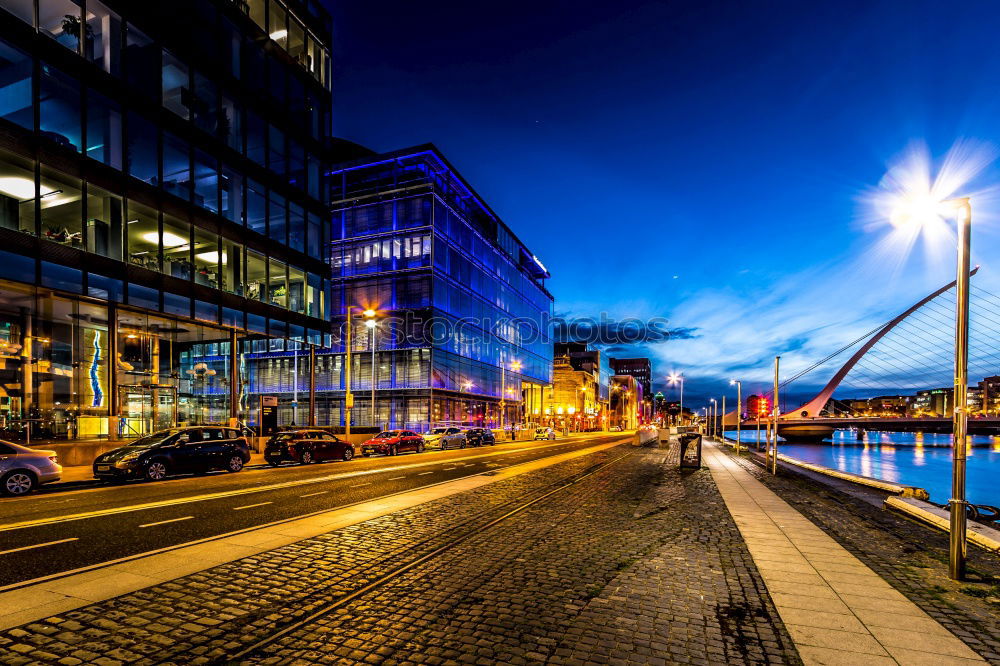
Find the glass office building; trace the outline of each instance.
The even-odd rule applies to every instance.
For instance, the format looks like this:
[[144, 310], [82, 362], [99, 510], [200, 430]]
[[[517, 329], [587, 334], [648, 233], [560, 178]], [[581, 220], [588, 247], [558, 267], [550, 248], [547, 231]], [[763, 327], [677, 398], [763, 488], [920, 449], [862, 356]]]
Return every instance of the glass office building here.
[[[362, 159], [335, 167], [330, 178], [332, 209], [331, 249], [333, 325], [338, 344], [317, 354], [317, 400], [321, 417], [331, 424], [344, 423], [344, 312], [354, 311], [351, 360], [354, 424], [426, 429], [437, 424], [496, 427], [528, 422], [540, 409], [543, 388], [552, 381], [552, 346], [548, 329], [553, 300], [544, 284], [549, 275], [543, 265], [470, 187], [434, 146], [428, 145]], [[372, 329], [358, 315], [365, 309], [375, 310]]]
[[[256, 396], [270, 386], [272, 370], [290, 377], [293, 416], [305, 423], [315, 412], [308, 399], [312, 346], [330, 335], [327, 162], [342, 158], [330, 152], [330, 19], [316, 0], [181, 0], [145, 3], [105, 0], [0, 0], [0, 430], [13, 439], [30, 427], [34, 437], [80, 438], [136, 434], [163, 425], [254, 420]], [[293, 399], [300, 385], [306, 393], [301, 402]]]

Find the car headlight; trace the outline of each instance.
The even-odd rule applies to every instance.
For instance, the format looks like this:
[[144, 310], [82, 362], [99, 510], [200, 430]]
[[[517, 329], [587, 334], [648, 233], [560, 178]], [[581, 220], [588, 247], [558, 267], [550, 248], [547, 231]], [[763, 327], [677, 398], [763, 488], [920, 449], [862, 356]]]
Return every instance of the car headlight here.
[[140, 453], [129, 453], [124, 456], [117, 461], [116, 466], [124, 466], [134, 461], [139, 458]]

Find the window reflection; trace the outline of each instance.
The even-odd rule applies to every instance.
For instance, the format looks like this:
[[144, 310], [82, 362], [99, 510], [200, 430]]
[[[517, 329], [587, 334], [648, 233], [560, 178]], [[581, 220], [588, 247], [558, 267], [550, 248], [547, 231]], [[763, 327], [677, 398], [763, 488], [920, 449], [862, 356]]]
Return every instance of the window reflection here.
[[79, 87], [76, 81], [47, 64], [43, 64], [40, 86], [40, 132], [41, 136], [64, 147], [79, 151], [81, 144], [80, 113], [80, 96]]
[[169, 52], [164, 49], [162, 67], [162, 103], [164, 107], [185, 119], [189, 117], [188, 100], [190, 94], [189, 85], [189, 72], [187, 66]]
[[119, 197], [93, 185], [87, 185], [87, 251], [121, 261], [122, 227], [122, 203]]
[[194, 258], [194, 271], [195, 281], [200, 284], [211, 287], [217, 287], [219, 282], [220, 258], [218, 243], [218, 236], [196, 227], [194, 229], [195, 236], [193, 252]]
[[131, 264], [155, 271], [159, 271], [159, 227], [157, 213], [153, 209], [131, 200], [128, 204], [126, 228], [128, 259]]
[[0, 118], [13, 122], [29, 130], [34, 128], [32, 101], [32, 60], [26, 53], [0, 40], [0, 89], [3, 93], [0, 97]]
[[242, 245], [223, 238], [222, 245], [220, 280], [220, 288], [230, 293], [242, 295], [243, 288], [242, 265]]
[[34, 21], [34, 4], [33, 0], [4, 0], [0, 5], [0, 9], [5, 10], [29, 25], [33, 25]]
[[43, 166], [41, 173], [40, 190], [41, 229], [42, 237], [50, 241], [78, 248], [83, 248], [82, 219], [82, 200], [81, 181]]
[[244, 295], [248, 298], [255, 300], [262, 300], [264, 293], [264, 287], [267, 280], [266, 274], [267, 268], [266, 260], [263, 255], [248, 249], [246, 252], [246, 279], [245, 284], [246, 290]]
[[171, 134], [165, 133], [163, 139], [163, 161], [162, 170], [164, 191], [190, 201], [191, 187], [190, 162], [188, 143]]
[[35, 216], [36, 192], [34, 172], [31, 162], [13, 154], [0, 152], [0, 228], [22, 231], [33, 235], [36, 233]]
[[170, 216], [164, 215], [163, 220], [162, 247], [162, 255], [163, 273], [185, 280], [190, 280], [192, 272], [191, 247], [190, 235], [191, 231], [191, 225]]
[[86, 155], [116, 169], [122, 169], [122, 131], [120, 106], [106, 97], [90, 89], [88, 94], [87, 129], [87, 142]]
[[272, 305], [280, 307], [287, 307], [288, 298], [288, 294], [285, 265], [281, 262], [271, 258], [268, 279], [268, 302]]
[[120, 70], [119, 61], [119, 53], [121, 37], [121, 23], [119, 17], [102, 4], [96, 0], [87, 0], [87, 13], [85, 33], [84, 56], [109, 73], [117, 76]]
[[[82, 29], [82, 19], [81, 4], [70, 0], [40, 0], [38, 7], [39, 31], [71, 50], [79, 52], [79, 42]], [[88, 32], [88, 36], [92, 41], [93, 37], [92, 32]]]

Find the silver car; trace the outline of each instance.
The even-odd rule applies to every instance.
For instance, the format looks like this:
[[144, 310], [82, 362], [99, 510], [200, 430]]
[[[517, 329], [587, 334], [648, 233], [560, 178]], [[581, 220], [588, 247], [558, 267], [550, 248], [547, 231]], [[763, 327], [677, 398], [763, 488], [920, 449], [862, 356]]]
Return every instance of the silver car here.
[[61, 478], [62, 467], [57, 463], [56, 451], [40, 450], [0, 440], [0, 494], [15, 496], [25, 495], [42, 484], [57, 481]]
[[465, 434], [460, 428], [454, 427], [440, 427], [434, 429], [424, 437], [425, 443], [428, 448], [438, 448], [443, 450], [453, 448], [466, 448], [467, 443]]

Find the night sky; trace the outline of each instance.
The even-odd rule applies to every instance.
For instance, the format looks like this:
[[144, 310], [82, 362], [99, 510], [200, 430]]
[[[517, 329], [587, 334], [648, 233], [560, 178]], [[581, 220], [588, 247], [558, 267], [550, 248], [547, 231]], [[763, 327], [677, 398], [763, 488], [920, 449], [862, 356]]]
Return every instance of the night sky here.
[[[973, 181], [957, 193], [975, 192], [974, 260], [985, 264], [976, 281], [1000, 293], [1000, 272], [990, 266], [997, 249], [997, 197], [987, 186], [1000, 180], [993, 156], [1000, 141], [1000, 6], [989, 2], [838, 2], [347, 2], [329, 3], [335, 22], [334, 134], [382, 151], [433, 141], [550, 270], [558, 315], [662, 318], [690, 335], [614, 353], [652, 356], [658, 385], [668, 371], [684, 372], [691, 401], [721, 391], [731, 377], [742, 378], [747, 394], [767, 383], [772, 356], [780, 353], [789, 375], [869, 330], [953, 277], [953, 247], [946, 238], [923, 239], [907, 254], [869, 202], [888, 168], [923, 150], [936, 169], [949, 154], [980, 159]], [[832, 367], [799, 381], [797, 390], [824, 383]]]

